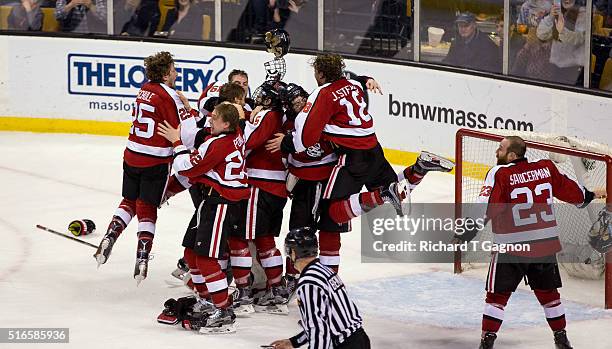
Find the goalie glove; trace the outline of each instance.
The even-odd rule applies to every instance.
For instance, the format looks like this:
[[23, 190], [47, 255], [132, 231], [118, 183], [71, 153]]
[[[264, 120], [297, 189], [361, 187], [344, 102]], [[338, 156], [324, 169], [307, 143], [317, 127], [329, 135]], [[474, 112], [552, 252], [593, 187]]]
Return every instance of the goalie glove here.
[[594, 250], [600, 253], [604, 254], [612, 249], [612, 228], [610, 225], [612, 218], [612, 214], [605, 207], [600, 211], [598, 219], [592, 226], [589, 233], [589, 243]]

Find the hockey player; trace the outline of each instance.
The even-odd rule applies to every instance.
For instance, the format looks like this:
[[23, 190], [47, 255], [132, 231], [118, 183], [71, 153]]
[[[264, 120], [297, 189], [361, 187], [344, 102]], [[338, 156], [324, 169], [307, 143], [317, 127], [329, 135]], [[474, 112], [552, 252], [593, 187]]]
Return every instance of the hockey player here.
[[241, 212], [240, 201], [247, 198], [249, 194], [246, 178], [244, 158], [244, 140], [239, 129], [239, 108], [229, 103], [222, 103], [216, 107], [211, 115], [211, 124], [210, 133], [196, 151], [189, 152], [180, 139], [180, 131], [167, 124], [160, 126], [160, 134], [173, 143], [175, 159], [173, 165], [178, 174], [189, 178], [190, 183], [202, 183], [210, 187], [198, 209], [198, 220], [197, 229], [191, 230], [191, 235], [185, 237], [183, 243], [186, 248], [185, 257], [190, 267], [194, 262], [205, 281], [206, 286], [216, 309], [203, 323], [190, 323], [186, 325], [205, 333], [223, 333], [235, 331], [235, 317], [228, 296], [228, 286], [225, 274], [218, 263], [218, 258], [224, 254], [226, 247], [225, 240], [238, 229]]
[[[516, 289], [519, 283], [525, 278], [542, 306], [549, 325], [553, 332], [556, 349], [572, 349], [565, 332], [566, 323], [565, 314], [558, 290], [562, 285], [556, 258], [556, 254], [561, 248], [555, 215], [551, 205], [554, 198], [576, 205], [580, 208], [586, 207], [595, 197], [605, 197], [605, 192], [598, 190], [594, 193], [562, 174], [551, 160], [529, 161], [525, 156], [527, 148], [524, 140], [516, 136], [508, 136], [501, 141], [496, 151], [497, 164], [487, 174], [484, 185], [476, 202], [485, 204], [481, 209], [486, 220], [491, 220], [494, 243], [513, 244], [528, 244], [530, 249], [526, 252], [493, 253], [486, 282], [486, 302], [482, 323], [481, 349], [492, 349], [504, 316], [504, 309], [511, 295]], [[466, 241], [472, 240], [477, 232], [473, 231], [457, 237]]]
[[[316, 57], [313, 63], [315, 74], [319, 87], [310, 95], [306, 104], [296, 118], [294, 136], [283, 136], [280, 146], [292, 152], [302, 152], [322, 140], [330, 142], [339, 158], [323, 191], [322, 199], [330, 199], [329, 215], [336, 224], [348, 223], [353, 218], [385, 202], [393, 204], [398, 214], [403, 214], [401, 203], [406, 194], [403, 184], [404, 178], [409, 182], [410, 190], [414, 188], [428, 171], [450, 171], [455, 166], [451, 161], [427, 152], [422, 152], [415, 164], [396, 174], [385, 158], [373, 128], [373, 120], [363, 99], [364, 93], [358, 82], [346, 79], [343, 74], [344, 63], [341, 57], [335, 54], [324, 54]], [[340, 247], [340, 234], [332, 234], [333, 241], [326, 242], [326, 250], [338, 254]], [[369, 192], [360, 193], [361, 188], [365, 185]], [[325, 234], [320, 237], [322, 245]]]
[[[289, 174], [287, 180], [287, 189], [292, 196], [289, 223], [289, 230], [308, 227], [315, 231], [320, 228], [320, 259], [322, 263], [338, 272], [339, 258], [338, 252], [327, 246], [328, 241], [334, 241], [337, 234], [349, 231], [348, 223], [338, 224], [332, 221], [328, 214], [329, 200], [321, 200], [322, 190], [325, 186], [338, 159], [330, 143], [326, 141], [321, 141], [310, 147], [306, 151], [297, 153], [289, 149], [280, 149], [287, 160]], [[288, 134], [294, 131], [295, 116], [304, 108], [309, 95], [302, 87], [296, 84], [290, 83], [281, 91], [286, 117], [285, 127]], [[293, 268], [290, 258], [286, 255], [286, 268], [285, 283], [291, 296], [295, 290], [298, 271]], [[271, 151], [276, 151], [274, 142], [270, 141], [266, 147]]]
[[[184, 102], [186, 107], [190, 109], [190, 114], [181, 119], [181, 135], [183, 143], [192, 149], [197, 148], [204, 142], [205, 138], [210, 132], [210, 120], [203, 122], [195, 122], [197, 111], [189, 108], [189, 103], [185, 98]], [[172, 275], [186, 282], [187, 287], [196, 291], [201, 297], [206, 298], [208, 293], [199, 271], [195, 265], [188, 265], [185, 260], [185, 255], [179, 261], [176, 270], [172, 272]], [[249, 113], [244, 109], [245, 101], [245, 92], [243, 88], [236, 84], [226, 83], [220, 89], [219, 97], [214, 97], [209, 100], [220, 103], [225, 101], [233, 103], [240, 107], [240, 129], [244, 128], [244, 117]], [[201, 183], [196, 183], [189, 187], [189, 192], [196, 210], [202, 201], [205, 194], [209, 188], [205, 185]], [[180, 182], [186, 182], [186, 178], [181, 180], [180, 175], [174, 175], [170, 179], [166, 193], [165, 200], [187, 188]], [[227, 253], [219, 259], [220, 266], [228, 276], [228, 283], [232, 278], [231, 269], [228, 269], [229, 249]], [[187, 235], [190, 235], [189, 231], [196, 228], [197, 222], [197, 211], [193, 216], [187, 229]], [[200, 128], [197, 124], [201, 124]], [[183, 264], [182, 269], [180, 264]]]
[[248, 240], [254, 240], [260, 264], [264, 269], [267, 279], [267, 291], [258, 301], [255, 308], [262, 311], [286, 313], [286, 308], [277, 306], [287, 301], [287, 293], [281, 284], [283, 263], [280, 251], [276, 247], [274, 238], [279, 236], [283, 217], [283, 209], [287, 200], [285, 181], [287, 173], [280, 153], [272, 154], [265, 149], [265, 143], [271, 136], [282, 131], [283, 115], [279, 96], [274, 82], [269, 81], [261, 85], [254, 94], [257, 105], [264, 108], [252, 117], [253, 121], [246, 122], [245, 133], [246, 165], [251, 193], [245, 204], [243, 215], [245, 231], [239, 236], [230, 236], [230, 260], [238, 292], [237, 301], [245, 312], [250, 311], [249, 306], [252, 301], [249, 275], [252, 265], [252, 258], [248, 246]]
[[317, 258], [317, 238], [313, 231], [307, 227], [295, 230], [290, 230], [285, 239], [285, 250], [287, 255], [291, 257], [296, 267], [300, 272], [297, 293], [299, 301], [298, 306], [300, 311], [302, 332], [292, 338], [274, 341], [270, 346], [276, 349], [282, 349], [297, 348], [308, 343], [308, 348], [370, 349], [370, 341], [362, 326], [363, 322], [356, 305], [350, 298], [342, 281], [334, 271], [321, 263]]
[[147, 277], [149, 255], [152, 246], [157, 216], [157, 208], [161, 201], [168, 178], [169, 166], [172, 161], [172, 144], [156, 132], [160, 124], [167, 122], [175, 128], [179, 122], [179, 115], [187, 113], [179, 98], [180, 92], [175, 91], [174, 86], [177, 75], [172, 56], [169, 52], [160, 52], [144, 59], [145, 71], [148, 81], [141, 87], [136, 99], [136, 106], [133, 111], [133, 121], [124, 154], [122, 199], [94, 256], [99, 266], [107, 262], [116, 241], [135, 215], [138, 217], [138, 241], [134, 277], [138, 283]]
[[210, 100], [219, 97], [221, 88], [225, 83], [233, 83], [243, 88], [245, 92], [245, 102], [246, 100], [245, 108], [250, 111], [253, 106], [253, 100], [247, 96], [249, 96], [249, 88], [248, 75], [244, 70], [234, 69], [229, 73], [227, 82], [217, 81], [208, 85], [204, 90], [200, 96], [197, 103], [198, 109], [201, 112], [203, 117], [206, 117], [216, 104], [219, 104], [214, 100]]

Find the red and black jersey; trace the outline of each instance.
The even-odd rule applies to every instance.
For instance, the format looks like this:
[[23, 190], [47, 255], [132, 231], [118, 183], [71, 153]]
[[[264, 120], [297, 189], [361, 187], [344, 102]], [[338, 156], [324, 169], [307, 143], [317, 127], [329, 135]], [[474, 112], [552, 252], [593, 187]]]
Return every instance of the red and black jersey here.
[[[201, 114], [195, 120], [199, 122], [201, 118], [206, 118], [209, 114], [219, 102], [221, 88], [225, 83], [218, 81], [208, 85], [204, 90], [200, 96], [197, 103], [198, 109]], [[252, 110], [251, 104], [252, 100], [250, 98], [246, 98], [246, 103], [243, 107], [247, 119], [248, 119]]]
[[149, 167], [172, 162], [172, 144], [163, 137], [157, 134], [157, 125], [166, 120], [175, 128], [179, 123], [179, 115], [186, 115], [187, 113], [175, 90], [162, 83], [155, 83], [147, 82], [141, 87], [136, 99], [136, 106], [133, 110], [132, 116], [133, 120], [126, 148], [124, 152], [124, 161], [129, 165], [135, 167]]
[[[299, 152], [286, 154], [288, 169], [290, 173], [301, 179], [312, 181], [321, 181], [329, 179], [332, 171], [339, 158], [328, 141], [321, 141], [309, 147], [304, 152]], [[290, 132], [294, 132], [294, 120], [287, 120], [283, 127]]]
[[286, 186], [286, 180], [287, 170], [282, 158], [282, 153], [278, 152], [272, 153], [265, 149], [265, 143], [277, 133], [284, 133], [283, 124], [283, 115], [279, 112], [275, 110], [262, 110], [254, 117], [252, 122], [247, 121], [244, 132], [246, 144], [246, 164], [249, 184], [267, 192], [285, 198], [287, 197]]
[[223, 133], [217, 136], [209, 135], [201, 145], [195, 150], [190, 152], [179, 140], [174, 148], [175, 158], [173, 164], [174, 170], [181, 175], [188, 177], [191, 183], [199, 182], [210, 186], [223, 197], [231, 201], [238, 201], [249, 197], [249, 193], [244, 158], [244, 140], [240, 132], [232, 132], [230, 133]]
[[533, 257], [539, 257], [552, 255], [561, 250], [561, 246], [558, 235], [557, 224], [552, 205], [554, 198], [576, 205], [584, 205], [592, 200], [593, 195], [582, 186], [559, 171], [551, 160], [545, 159], [532, 162], [525, 159], [519, 159], [509, 164], [495, 166], [487, 174], [484, 185], [478, 197], [477, 202], [486, 204], [486, 218], [491, 220], [495, 243], [502, 244], [529, 243], [531, 247], [529, 252], [511, 252], [511, 254]]
[[360, 84], [356, 81], [343, 78], [334, 82], [325, 84], [317, 88], [309, 97], [305, 106], [296, 118], [295, 125], [296, 132], [293, 141], [296, 151], [300, 152], [322, 140], [327, 140], [346, 148], [353, 149], [373, 149], [378, 143], [375, 133], [372, 116], [369, 114], [363, 91]]
[[205, 118], [209, 112], [205, 107], [207, 101], [212, 98], [218, 98], [219, 96], [220, 90], [224, 83], [220, 81], [216, 81], [216, 82], [209, 84], [204, 90], [200, 96], [198, 100], [198, 109]]

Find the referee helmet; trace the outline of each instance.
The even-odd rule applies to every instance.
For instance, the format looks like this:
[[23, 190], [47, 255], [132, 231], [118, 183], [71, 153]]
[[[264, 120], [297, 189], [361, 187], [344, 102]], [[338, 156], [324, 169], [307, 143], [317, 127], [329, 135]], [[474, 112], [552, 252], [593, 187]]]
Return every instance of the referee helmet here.
[[318, 254], [318, 241], [314, 230], [309, 227], [302, 227], [290, 230], [285, 239], [285, 251], [287, 256], [291, 256], [291, 251], [295, 251], [295, 258], [297, 259], [309, 257], [316, 257]]

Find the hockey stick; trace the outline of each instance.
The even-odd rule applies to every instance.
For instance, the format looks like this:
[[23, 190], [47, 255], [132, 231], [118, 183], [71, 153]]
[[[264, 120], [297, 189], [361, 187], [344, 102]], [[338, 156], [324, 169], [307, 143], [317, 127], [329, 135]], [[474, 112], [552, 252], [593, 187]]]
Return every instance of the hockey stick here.
[[91, 247], [96, 249], [99, 248], [95, 245], [72, 236], [70, 236], [54, 230], [38, 224], [35, 226], [40, 229], [60, 236], [80, 243]]

